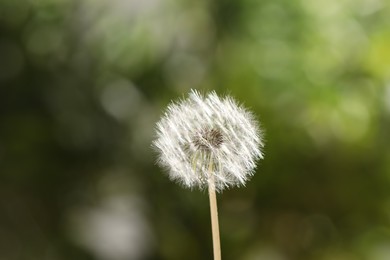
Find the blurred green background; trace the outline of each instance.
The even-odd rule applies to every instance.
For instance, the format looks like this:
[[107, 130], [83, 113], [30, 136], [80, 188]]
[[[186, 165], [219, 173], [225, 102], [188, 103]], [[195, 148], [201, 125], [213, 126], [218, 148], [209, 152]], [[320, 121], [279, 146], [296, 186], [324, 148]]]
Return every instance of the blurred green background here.
[[0, 260], [63, 260], [213, 259], [207, 192], [187, 190], [170, 181], [164, 172], [155, 165], [156, 155], [151, 148], [155, 125], [169, 101], [185, 96], [191, 88], [231, 95], [256, 113], [266, 132], [265, 159], [259, 162], [256, 175], [244, 187], [228, 190], [218, 196], [223, 259], [264, 260], [316, 259], [323, 260], [390, 260], [390, 3], [385, 0], [262, 0], [198, 0], [0, 0]]

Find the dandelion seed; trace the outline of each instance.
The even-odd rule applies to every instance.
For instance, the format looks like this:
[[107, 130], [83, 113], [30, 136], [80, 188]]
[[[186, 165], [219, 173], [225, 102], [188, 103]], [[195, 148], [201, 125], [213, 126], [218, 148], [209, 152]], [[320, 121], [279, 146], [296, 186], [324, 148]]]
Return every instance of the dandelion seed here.
[[214, 256], [214, 260], [220, 260], [221, 256], [216, 191], [221, 191], [227, 187], [244, 185], [247, 179], [253, 175], [257, 160], [263, 157], [261, 150], [263, 146], [262, 135], [258, 124], [251, 113], [238, 104], [230, 97], [220, 98], [213, 92], [205, 96], [196, 91], [192, 91], [187, 99], [169, 105], [163, 117], [157, 124], [157, 137], [153, 145], [159, 153], [158, 161], [160, 165], [167, 168], [170, 178], [177, 181], [190, 188], [196, 187], [203, 188], [208, 188], [209, 192], [211, 218]]
[[229, 96], [220, 98], [214, 91], [205, 96], [193, 89], [187, 99], [182, 100], [170, 104], [161, 119], [157, 124], [157, 137], [153, 144], [159, 154], [158, 163], [168, 170], [170, 178], [190, 188], [196, 187], [203, 189], [212, 185], [216, 191], [221, 191], [226, 188], [234, 186], [242, 186], [253, 175], [257, 160], [264, 157], [261, 150], [263, 146], [262, 133], [257, 122], [251, 112], [245, 109]]

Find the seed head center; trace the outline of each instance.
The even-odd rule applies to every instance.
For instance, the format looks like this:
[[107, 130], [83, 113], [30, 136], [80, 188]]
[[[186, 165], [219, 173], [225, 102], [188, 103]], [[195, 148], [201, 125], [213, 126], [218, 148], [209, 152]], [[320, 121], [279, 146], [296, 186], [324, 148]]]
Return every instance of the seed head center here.
[[223, 139], [223, 135], [221, 131], [218, 129], [212, 128], [210, 129], [204, 129], [202, 130], [194, 136], [193, 142], [196, 147], [200, 150], [206, 150], [210, 151], [212, 149], [219, 148], [222, 144], [224, 140]]

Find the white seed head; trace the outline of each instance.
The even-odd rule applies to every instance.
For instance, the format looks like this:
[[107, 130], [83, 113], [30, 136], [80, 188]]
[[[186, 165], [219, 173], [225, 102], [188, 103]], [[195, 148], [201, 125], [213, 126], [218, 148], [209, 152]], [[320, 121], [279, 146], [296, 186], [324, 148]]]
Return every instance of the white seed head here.
[[152, 145], [159, 154], [158, 163], [168, 170], [170, 178], [190, 188], [198, 187], [202, 189], [212, 185], [218, 192], [228, 187], [244, 185], [248, 178], [253, 175], [257, 160], [264, 157], [261, 150], [263, 146], [262, 133], [257, 122], [251, 112], [239, 105], [229, 96], [222, 98], [218, 97], [216, 93], [211, 91], [206, 97], [193, 89], [188, 98], [170, 104], [161, 119], [157, 124], [157, 136]]

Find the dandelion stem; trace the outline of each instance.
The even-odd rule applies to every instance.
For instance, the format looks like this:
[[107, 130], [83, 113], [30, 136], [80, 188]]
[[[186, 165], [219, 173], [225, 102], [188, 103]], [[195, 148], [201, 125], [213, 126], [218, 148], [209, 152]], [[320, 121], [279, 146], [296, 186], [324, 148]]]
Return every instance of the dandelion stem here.
[[211, 216], [212, 234], [213, 244], [214, 260], [221, 260], [220, 236], [219, 231], [218, 215], [217, 204], [215, 186], [215, 181], [213, 171], [213, 165], [212, 160], [210, 160], [209, 169], [210, 178], [210, 182], [208, 187], [209, 191], [210, 211]]

